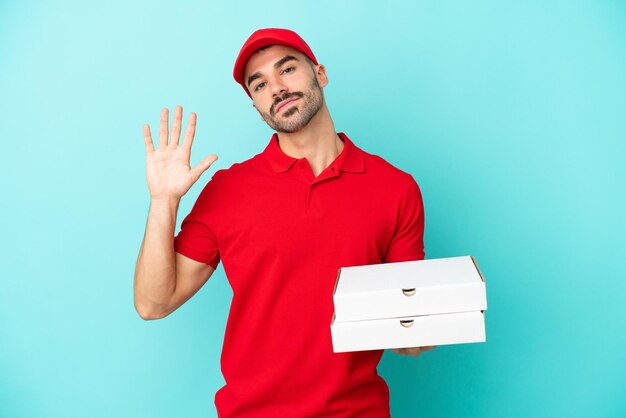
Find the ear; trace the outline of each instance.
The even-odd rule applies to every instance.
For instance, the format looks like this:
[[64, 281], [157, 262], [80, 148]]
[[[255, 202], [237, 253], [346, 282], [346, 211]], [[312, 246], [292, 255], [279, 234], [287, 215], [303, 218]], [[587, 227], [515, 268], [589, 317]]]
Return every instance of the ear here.
[[327, 75], [325, 66], [321, 64], [317, 64], [319, 65], [315, 65], [315, 74], [317, 78], [319, 85], [323, 88], [328, 85], [329, 80]]

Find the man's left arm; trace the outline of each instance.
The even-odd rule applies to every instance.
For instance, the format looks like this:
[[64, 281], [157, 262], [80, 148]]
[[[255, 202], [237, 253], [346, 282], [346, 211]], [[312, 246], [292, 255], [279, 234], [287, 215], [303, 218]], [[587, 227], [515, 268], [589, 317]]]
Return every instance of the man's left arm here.
[[421, 192], [418, 185], [411, 175], [406, 174], [408, 178], [405, 184], [404, 191], [399, 204], [398, 215], [396, 221], [395, 231], [383, 259], [383, 263], [410, 261], [420, 260], [424, 259], [425, 254], [423, 237], [424, 233], [424, 207]]
[[[420, 260], [424, 259], [425, 254], [423, 237], [424, 233], [424, 207], [421, 192], [418, 185], [411, 175], [399, 208], [396, 229], [383, 261], [385, 263]], [[391, 349], [396, 354], [411, 356], [419, 356], [422, 352], [432, 350], [436, 346], [427, 346], [423, 347], [415, 347]]]

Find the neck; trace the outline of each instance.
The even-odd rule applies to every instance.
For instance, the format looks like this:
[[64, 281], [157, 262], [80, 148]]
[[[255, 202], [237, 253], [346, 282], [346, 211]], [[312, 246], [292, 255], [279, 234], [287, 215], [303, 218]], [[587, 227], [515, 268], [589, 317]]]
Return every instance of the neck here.
[[289, 156], [300, 159], [305, 157], [311, 166], [314, 176], [318, 175], [333, 162], [343, 149], [343, 143], [339, 138], [335, 131], [334, 125], [325, 103], [319, 111], [304, 128], [299, 131], [291, 133], [278, 133], [279, 145], [282, 151]]

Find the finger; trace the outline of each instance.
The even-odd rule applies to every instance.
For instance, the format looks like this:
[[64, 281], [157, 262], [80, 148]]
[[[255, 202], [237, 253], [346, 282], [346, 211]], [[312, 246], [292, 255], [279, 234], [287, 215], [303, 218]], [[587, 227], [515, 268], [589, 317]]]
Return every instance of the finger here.
[[154, 147], [151, 135], [150, 128], [148, 124], [144, 124], [143, 130], [144, 140], [145, 145], [147, 154], [152, 154], [150, 153], [154, 152]]
[[191, 112], [189, 119], [182, 146], [190, 150], [192, 145], [195, 134], [197, 117], [196, 113]]
[[414, 356], [416, 357], [420, 355], [421, 353], [422, 352], [420, 347], [414, 347], [410, 348], [405, 348], [405, 351], [406, 355]]
[[190, 170], [194, 179], [194, 181], [198, 179], [218, 158], [218, 156], [214, 154], [211, 154], [203, 159], [197, 166]]
[[423, 350], [424, 352], [423, 347], [405, 347], [407, 348], [403, 348], [393, 349], [394, 352], [401, 355], [408, 356], [412, 356], [416, 357], [420, 355]]
[[163, 148], [167, 145], [168, 133], [168, 126], [169, 110], [165, 107], [161, 112], [160, 123], [159, 138], [159, 142], [158, 147]]
[[182, 108], [179, 104], [175, 109], [173, 124], [169, 144], [170, 146], [174, 147], [178, 146], [179, 139], [181, 130], [182, 116]]

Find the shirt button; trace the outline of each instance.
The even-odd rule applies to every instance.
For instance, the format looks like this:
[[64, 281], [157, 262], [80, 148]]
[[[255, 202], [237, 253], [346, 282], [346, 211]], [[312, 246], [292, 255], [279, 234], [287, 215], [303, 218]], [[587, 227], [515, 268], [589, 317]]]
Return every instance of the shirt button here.
[[335, 167], [332, 167], [331, 170], [334, 171], [335, 171]]

